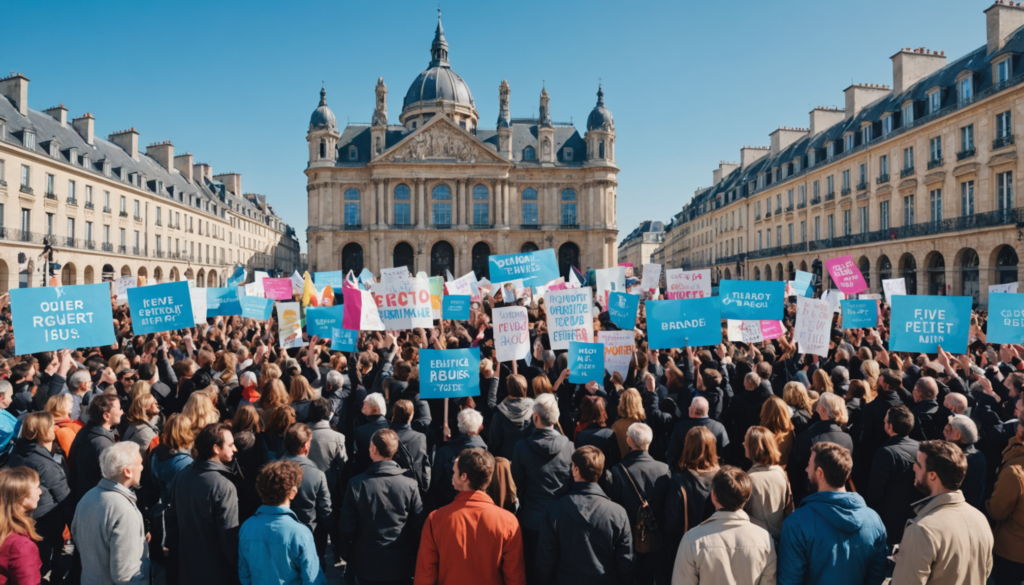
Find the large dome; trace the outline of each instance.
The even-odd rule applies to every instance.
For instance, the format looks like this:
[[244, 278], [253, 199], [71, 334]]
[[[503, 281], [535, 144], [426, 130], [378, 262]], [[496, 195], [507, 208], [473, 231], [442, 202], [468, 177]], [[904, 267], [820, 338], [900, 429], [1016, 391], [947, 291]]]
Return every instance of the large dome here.
[[403, 108], [421, 101], [427, 101], [434, 102], [439, 99], [461, 103], [476, 108], [470, 89], [464, 80], [448, 66], [434, 66], [422, 72], [411, 85], [404, 99]]
[[597, 103], [595, 107], [588, 116], [587, 125], [587, 130], [591, 130], [596, 129], [601, 130], [614, 129], [614, 125], [612, 113], [605, 107], [603, 100], [603, 89], [599, 86]]
[[310, 129], [325, 129], [336, 132], [337, 129], [336, 118], [331, 109], [327, 106], [326, 97], [326, 90], [322, 88], [320, 94], [320, 101], [319, 105], [314, 111], [311, 116], [310, 123]]

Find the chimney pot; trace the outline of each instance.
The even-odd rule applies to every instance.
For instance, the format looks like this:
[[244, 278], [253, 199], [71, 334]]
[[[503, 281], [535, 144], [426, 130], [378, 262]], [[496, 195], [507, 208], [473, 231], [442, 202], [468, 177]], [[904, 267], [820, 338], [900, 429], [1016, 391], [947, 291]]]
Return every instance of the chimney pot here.
[[21, 73], [16, 73], [12, 71], [9, 76], [0, 80], [0, 95], [5, 96], [11, 100], [20, 114], [27, 117], [28, 113], [28, 85], [30, 80]]
[[72, 120], [72, 125], [87, 144], [94, 145], [95, 120], [91, 113], [87, 112], [80, 117]]

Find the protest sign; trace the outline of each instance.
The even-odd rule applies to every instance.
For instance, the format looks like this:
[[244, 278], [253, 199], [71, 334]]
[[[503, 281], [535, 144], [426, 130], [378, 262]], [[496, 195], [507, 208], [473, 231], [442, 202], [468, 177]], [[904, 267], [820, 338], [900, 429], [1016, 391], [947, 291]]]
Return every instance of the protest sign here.
[[691, 271], [684, 271], [680, 269], [668, 269], [666, 273], [666, 298], [670, 300], [700, 298], [710, 297], [712, 293], [711, 288], [711, 274], [710, 269], [706, 269]]
[[633, 330], [636, 326], [637, 315], [639, 303], [639, 296], [637, 295], [618, 292], [611, 292], [609, 296], [608, 311], [611, 322], [621, 329], [626, 330]]
[[287, 278], [265, 278], [263, 281], [263, 288], [265, 297], [269, 299], [287, 301], [291, 301], [293, 294], [293, 287], [291, 279]]
[[596, 289], [597, 297], [603, 306], [605, 304], [606, 292], [625, 292], [625, 268], [621, 266], [618, 266], [605, 269], [598, 269], [595, 271], [596, 281]]
[[744, 321], [732, 319], [726, 320], [727, 326], [727, 339], [731, 342], [743, 342], [743, 325]]
[[330, 337], [331, 341], [331, 351], [353, 352], [357, 351], [356, 346], [359, 332], [336, 327], [331, 328], [332, 333]]
[[304, 287], [304, 279], [296, 270], [290, 278], [292, 285], [292, 290], [293, 294], [302, 294]]
[[842, 329], [872, 328], [877, 326], [878, 308], [878, 303], [874, 300], [841, 300], [842, 322]]
[[209, 287], [205, 289], [207, 292], [207, 316], [223, 316], [240, 315], [242, 314], [237, 287], [213, 288]]
[[493, 320], [493, 334], [496, 357], [499, 362], [505, 362], [524, 359], [530, 350], [530, 341], [527, 308], [519, 306], [494, 308], [492, 312]]
[[589, 342], [593, 340], [592, 295], [591, 289], [586, 288], [548, 291], [546, 298], [547, 320], [550, 344], [551, 350], [563, 350], [568, 349], [570, 341]]
[[710, 297], [701, 299], [654, 301], [646, 301], [648, 337], [650, 349], [666, 349], [683, 347], [687, 345], [694, 347], [716, 345], [721, 342], [721, 321], [719, 304], [717, 299]]
[[400, 267], [386, 268], [381, 268], [381, 282], [392, 282], [410, 279], [410, 275], [406, 266], [398, 266]]
[[195, 325], [205, 324], [207, 316], [207, 293], [205, 289], [201, 288], [189, 288], [191, 306]]
[[929, 296], [921, 295], [896, 295], [893, 299], [890, 321], [890, 351], [936, 353], [939, 344], [945, 351], [955, 354], [964, 354], [967, 350], [972, 302], [972, 297]]
[[116, 297], [118, 306], [128, 303], [127, 290], [138, 286], [138, 279], [134, 276], [121, 276], [116, 282]]
[[589, 343], [572, 341], [569, 345], [568, 360], [568, 367], [570, 371], [569, 382], [576, 384], [585, 384], [591, 381], [595, 381], [599, 384], [603, 381], [604, 373], [604, 346], [600, 343]]
[[523, 281], [520, 279], [515, 280], [503, 283], [499, 283], [495, 294], [496, 299], [508, 304], [514, 304], [517, 299], [516, 291], [524, 288]]
[[269, 320], [272, 315], [274, 302], [272, 299], [266, 299], [254, 296], [245, 296], [239, 300], [243, 317], [264, 321]]
[[429, 287], [431, 298], [432, 318], [437, 319], [441, 319], [442, 299], [444, 295], [444, 278], [439, 276], [428, 278]]
[[865, 300], [881, 300], [883, 295], [878, 294], [857, 294], [858, 299]]
[[722, 318], [746, 320], [779, 320], [783, 319], [785, 282], [779, 281], [749, 281], [721, 280], [719, 288]]
[[987, 343], [1024, 345], [1024, 294], [995, 292], [989, 294], [989, 305]]
[[449, 295], [463, 295], [472, 296], [473, 292], [472, 285], [472, 281], [469, 279], [464, 277], [459, 279], [449, 281], [445, 283], [445, 289]]
[[623, 380], [627, 378], [629, 366], [635, 350], [635, 331], [631, 330], [619, 331], [607, 331], [603, 330], [598, 333], [598, 340], [604, 347], [604, 368], [610, 374], [618, 371], [622, 376]]
[[326, 339], [331, 337], [333, 328], [343, 328], [344, 316], [344, 306], [320, 307], [307, 307], [305, 315], [305, 323], [308, 336], [316, 336]]
[[12, 324], [15, 331], [15, 354], [20, 355], [61, 349], [112, 345], [116, 342], [110, 299], [110, 286], [106, 283], [97, 284], [15, 289], [10, 290]]
[[442, 318], [446, 320], [468, 320], [470, 317], [471, 301], [469, 295], [447, 295], [442, 297]]
[[385, 326], [378, 312], [372, 293], [348, 286], [343, 287], [344, 309], [343, 328], [351, 330], [376, 331], [385, 331]]
[[558, 265], [553, 248], [546, 249], [523, 253], [489, 256], [489, 274], [491, 282], [505, 282], [522, 278], [524, 286], [537, 287], [545, 284], [559, 277]]
[[1018, 293], [1018, 282], [1012, 282], [1012, 283], [989, 285], [989, 293]]
[[328, 286], [335, 288], [342, 288], [344, 280], [344, 275], [343, 271], [339, 270], [338, 271], [320, 272], [315, 272], [313, 275], [313, 284], [319, 289]]
[[826, 267], [833, 281], [838, 289], [845, 294], [854, 294], [869, 289], [861, 272], [857, 266], [851, 255], [845, 255], [840, 257], [826, 260]]
[[255, 297], [263, 297], [262, 287], [260, 287], [255, 283], [249, 283], [239, 287], [237, 287], [239, 290], [239, 298], [248, 296]]
[[646, 291], [655, 290], [659, 288], [662, 266], [659, 264], [652, 264], [643, 264], [643, 271], [641, 283], [641, 288]]
[[276, 304], [277, 312], [279, 344], [281, 348], [286, 349], [301, 347], [304, 345], [301, 326], [300, 313], [301, 307], [299, 302], [281, 302]]
[[256, 287], [259, 294], [255, 296], [267, 298], [265, 292], [263, 281], [271, 276], [268, 273], [263, 271], [254, 271], [254, 283]]
[[899, 278], [897, 279], [890, 279], [882, 280], [883, 290], [887, 304], [891, 306], [893, 296], [900, 295], [906, 295], [906, 287], [904, 278]]
[[841, 301], [846, 299], [846, 295], [837, 289], [829, 289], [822, 292], [821, 298], [820, 300], [828, 301], [829, 309], [833, 314], [837, 314], [841, 312]]
[[420, 374], [420, 399], [441, 398], [451, 398], [480, 395], [480, 357], [479, 348], [439, 350], [423, 349], [419, 351]]
[[764, 339], [761, 328], [761, 321], [757, 320], [746, 320], [742, 322], [742, 332], [743, 342], [750, 344], [763, 342]]
[[773, 340], [782, 337], [784, 333], [784, 330], [781, 321], [771, 320], [762, 320], [760, 323], [761, 332], [762, 336], [765, 341]]
[[193, 327], [194, 323], [190, 294], [187, 282], [171, 282], [144, 287], [127, 289], [128, 301], [132, 324], [132, 330], [135, 335], [142, 335]]
[[242, 266], [237, 266], [231, 275], [226, 279], [225, 288], [231, 288], [233, 289], [244, 284], [247, 277], [247, 270]]
[[430, 328], [433, 324], [432, 306], [429, 281], [425, 279], [407, 279], [380, 283], [372, 285], [371, 292], [379, 314], [386, 327], [393, 330], [406, 330], [418, 327]]
[[828, 355], [831, 329], [832, 314], [827, 301], [803, 297], [797, 297], [797, 312], [794, 331], [794, 339], [799, 345], [799, 352], [825, 357]]
[[373, 274], [369, 270], [369, 269], [364, 267], [360, 273], [358, 277], [359, 282], [361, 282], [367, 285], [373, 284], [375, 281]]

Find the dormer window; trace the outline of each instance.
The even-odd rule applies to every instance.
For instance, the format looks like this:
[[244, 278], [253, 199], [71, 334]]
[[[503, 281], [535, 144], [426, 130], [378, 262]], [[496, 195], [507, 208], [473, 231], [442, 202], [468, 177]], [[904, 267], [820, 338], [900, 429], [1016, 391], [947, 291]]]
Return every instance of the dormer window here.
[[913, 123], [914, 119], [914, 106], [913, 102], [909, 102], [903, 105], [902, 112], [902, 122], [901, 126], [905, 127]]
[[110, 176], [111, 174], [111, 164], [109, 160], [104, 160], [102, 163], [102, 171], [105, 176]]
[[872, 126], [869, 124], [862, 128], [862, 144], [866, 144], [871, 141], [873, 137], [872, 134]]
[[1009, 57], [996, 64], [996, 82], [999, 83], [1005, 82], [1009, 80], [1010, 75], [1011, 59], [1013, 59]]
[[532, 161], [536, 159], [535, 153], [535, 149], [531, 146], [526, 146], [522, 152], [522, 160], [527, 161]]
[[851, 151], [854, 147], [855, 137], [852, 133], [845, 136], [845, 144], [844, 151]]
[[358, 160], [358, 148], [355, 146], [349, 146], [348, 153], [350, 161], [354, 161]]
[[893, 131], [894, 119], [893, 115], [887, 115], [882, 121], [882, 135], [886, 136]]
[[835, 154], [835, 144], [834, 142], [830, 142], [826, 147], [826, 154], [829, 159], [833, 158]]
[[563, 150], [563, 160], [570, 163], [573, 159], [573, 149], [566, 146]]
[[30, 150], [34, 150], [36, 146], [36, 138], [34, 132], [29, 130], [25, 130], [23, 136], [23, 140], [25, 148]]
[[90, 158], [88, 154], [84, 154], [86, 155], [83, 155], [81, 161], [82, 167], [88, 169], [92, 171]]
[[937, 88], [931, 93], [928, 95], [929, 113], [935, 113], [941, 109], [941, 89]]
[[5, 141], [6, 141], [6, 124], [4, 120], [0, 118], [0, 142]]
[[973, 95], [973, 89], [972, 78], [969, 76], [962, 79], [957, 82], [957, 90], [958, 100], [960, 103], [964, 103], [972, 99]]

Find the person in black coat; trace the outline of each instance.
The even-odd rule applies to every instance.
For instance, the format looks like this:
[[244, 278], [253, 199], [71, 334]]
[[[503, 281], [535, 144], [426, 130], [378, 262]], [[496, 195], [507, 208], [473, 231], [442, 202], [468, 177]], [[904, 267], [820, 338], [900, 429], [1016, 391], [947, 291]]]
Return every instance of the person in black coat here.
[[532, 434], [534, 428], [531, 419], [532, 415], [533, 399], [527, 397], [527, 385], [525, 376], [513, 374], [507, 378], [506, 385], [509, 395], [497, 405], [491, 420], [489, 435], [489, 450], [497, 457], [502, 457], [511, 460], [515, 444]]
[[915, 403], [910, 408], [915, 420], [915, 426], [910, 436], [918, 441], [943, 439], [942, 431], [952, 413], [944, 407], [940, 406], [938, 401], [939, 391], [938, 385], [934, 378], [924, 376], [918, 380], [914, 387], [913, 394]]
[[670, 583], [675, 559], [680, 543], [685, 532], [709, 518], [715, 510], [710, 497], [712, 480], [719, 468], [715, 437], [707, 428], [698, 426], [688, 430], [682, 454], [678, 463], [681, 471], [672, 475], [666, 498], [665, 507], [663, 539], [665, 552], [661, 569], [661, 582]]
[[410, 425], [414, 412], [413, 402], [403, 399], [396, 402], [392, 414], [392, 422], [389, 428], [395, 432], [398, 438], [397, 452], [392, 459], [402, 468], [409, 471], [416, 480], [419, 486], [421, 496], [425, 496], [429, 488], [431, 480], [431, 469], [427, 451], [427, 439], [424, 434], [413, 429]]
[[611, 467], [617, 464], [621, 458], [621, 452], [618, 445], [618, 441], [613, 430], [607, 426], [607, 413], [604, 399], [600, 396], [592, 395], [584, 397], [581, 403], [581, 415], [574, 442], [576, 449], [588, 445], [594, 446], [602, 451], [606, 465], [604, 476], [600, 482], [603, 487], [610, 478], [608, 471]]
[[[873, 400], [862, 407], [859, 432], [856, 438], [859, 456], [857, 463], [866, 467], [870, 467], [874, 454], [889, 438], [885, 428], [885, 416], [890, 408], [904, 404], [898, 392], [902, 384], [902, 371], [887, 369], [881, 371], [878, 381], [878, 394]], [[863, 477], [869, 478], [866, 472]]]
[[912, 504], [920, 499], [920, 494], [914, 486], [915, 479], [914, 464], [917, 460], [918, 442], [908, 436], [914, 426], [914, 418], [907, 406], [899, 405], [889, 409], [884, 419], [885, 429], [890, 438], [874, 455], [869, 481], [863, 494], [866, 503], [878, 513], [886, 529], [887, 544], [891, 545], [901, 542], [905, 526], [908, 520], [914, 517]]
[[355, 475], [363, 473], [372, 462], [369, 457], [369, 447], [371, 438], [376, 431], [387, 427], [388, 423], [383, 414], [387, 408], [382, 394], [376, 393], [370, 393], [363, 402], [361, 411], [367, 418], [367, 422], [355, 429], [354, 452], [354, 461], [350, 468], [350, 474]]
[[584, 582], [596, 585], [608, 585], [632, 582], [635, 566], [633, 553], [632, 532], [626, 510], [620, 505], [612, 502], [596, 483], [603, 474], [604, 456], [597, 447], [583, 446], [571, 455], [571, 471], [574, 482], [568, 493], [545, 507], [536, 555], [537, 585], [580, 583]]
[[978, 429], [974, 421], [965, 415], [957, 414], [950, 418], [943, 432], [946, 440], [959, 446], [966, 456], [967, 462], [967, 472], [959, 488], [966, 502], [982, 512], [986, 512], [984, 503], [987, 462], [985, 455], [974, 446], [979, 437]]
[[843, 399], [835, 394], [826, 393], [819, 397], [816, 408], [819, 420], [797, 437], [787, 467], [788, 472], [796, 503], [807, 493], [808, 479], [806, 471], [813, 445], [820, 442], [833, 442], [854, 453], [854, 444], [852, 438], [842, 429], [847, 421], [847, 413]]
[[[738, 392], [731, 401], [729, 408], [724, 417], [723, 422], [729, 436], [734, 437], [744, 437], [749, 428], [760, 424], [760, 414], [764, 402], [774, 395], [769, 384], [763, 384], [762, 378], [754, 372], [746, 373], [743, 382], [744, 390]], [[745, 458], [742, 452], [742, 441], [732, 444], [730, 460], [741, 460]]]
[[[652, 458], [648, 452], [649, 445], [653, 439], [653, 430], [645, 423], [633, 423], [627, 431], [627, 441], [630, 451], [622, 460], [620, 464], [611, 468], [612, 479], [606, 491], [612, 501], [622, 506], [626, 511], [630, 527], [637, 526], [637, 516], [644, 502], [649, 506], [655, 521], [663, 525], [647, 527], [656, 530], [664, 543], [665, 529], [664, 525], [666, 496], [671, 482], [669, 466]], [[641, 585], [652, 585], [662, 562], [664, 550], [664, 544], [661, 551], [636, 554], [636, 584]]]
[[410, 582], [414, 575], [420, 534], [425, 516], [418, 483], [392, 459], [399, 450], [399, 437], [393, 430], [384, 429], [376, 432], [371, 439], [370, 456], [373, 461], [366, 472], [355, 477], [349, 483], [341, 510], [340, 525], [341, 542], [350, 548], [345, 555], [354, 574], [360, 582]]
[[715, 437], [718, 453], [724, 453], [724, 449], [729, 445], [729, 437], [725, 428], [722, 424], [708, 416], [709, 405], [705, 398], [698, 396], [692, 400], [688, 413], [689, 418], [682, 420], [676, 424], [670, 439], [668, 448], [666, 452], [666, 459], [670, 467], [674, 470], [678, 470], [678, 462], [683, 450], [686, 436], [690, 429], [699, 426], [707, 428]]
[[486, 444], [479, 435], [483, 427], [483, 416], [476, 410], [468, 408], [458, 412], [458, 429], [459, 433], [437, 450], [431, 475], [432, 479], [431, 492], [431, 507], [435, 509], [451, 504], [459, 494], [452, 485], [452, 476], [456, 459], [463, 450], [472, 448], [487, 449]]
[[103, 394], [93, 398], [89, 404], [89, 422], [79, 431], [71, 445], [68, 456], [72, 472], [72, 486], [76, 503], [87, 492], [98, 484], [102, 477], [99, 461], [101, 451], [116, 443], [116, 437], [112, 429], [120, 424], [123, 413], [118, 398], [111, 394]]

